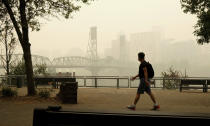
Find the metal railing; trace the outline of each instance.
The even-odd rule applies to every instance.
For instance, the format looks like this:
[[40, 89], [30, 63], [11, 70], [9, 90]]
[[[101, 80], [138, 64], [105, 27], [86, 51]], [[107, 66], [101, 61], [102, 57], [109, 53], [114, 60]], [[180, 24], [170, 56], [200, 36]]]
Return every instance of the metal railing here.
[[[76, 76], [77, 81], [82, 80], [83, 82], [83, 84], [81, 84], [80, 82], [79, 87], [93, 87], [97, 88], [98, 87], [109, 87], [124, 88], [129, 88], [130, 86], [130, 77], [128, 76]], [[121, 86], [120, 81], [121, 81], [123, 80], [126, 82], [123, 82], [123, 86]], [[86, 81], [90, 80], [92, 81], [89, 81], [89, 85], [88, 86], [88, 82]], [[107, 84], [100, 84], [100, 82], [101, 80], [101, 83], [105, 83]], [[115, 81], [113, 82], [111, 84], [111, 81]]]
[[[139, 84], [139, 80], [133, 81], [129, 80], [132, 78], [129, 76], [75, 76], [76, 79], [79, 85], [79, 87], [96, 87], [94, 88], [103, 87], [122, 88], [137, 88]], [[179, 84], [176, 85], [179, 85], [182, 79], [195, 79], [206, 80], [210, 80], [210, 77], [191, 77], [173, 78], [155, 77], [150, 81], [152, 82], [151, 85], [152, 88], [158, 88], [165, 89], [166, 87], [166, 81], [171, 80], [171, 81], [175, 81]], [[26, 81], [26, 76], [22, 75], [16, 76], [18, 75], [11, 75], [9, 76], [0, 76], [0, 86], [6, 85], [13, 86], [17, 86], [16, 84], [16, 80], [17, 78], [21, 78], [22, 81], [20, 82], [24, 83], [23, 86], [26, 86], [27, 82]], [[54, 76], [36, 76], [34, 77], [51, 78], [71, 78], [74, 76], [56, 75]], [[62, 83], [63, 82], [56, 82], [58, 85]], [[43, 84], [38, 84], [41, 85]], [[179, 88], [178, 86], [177, 88]]]

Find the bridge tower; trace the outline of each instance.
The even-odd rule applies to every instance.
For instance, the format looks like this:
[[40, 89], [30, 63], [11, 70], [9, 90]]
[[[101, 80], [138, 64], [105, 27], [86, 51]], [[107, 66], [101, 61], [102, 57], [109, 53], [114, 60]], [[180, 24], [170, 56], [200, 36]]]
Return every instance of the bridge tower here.
[[[94, 66], [98, 65], [97, 64], [98, 56], [98, 52], [97, 47], [98, 49], [97, 44], [97, 27], [95, 26], [93, 27], [91, 27], [90, 30], [89, 35], [89, 39], [87, 51], [88, 58], [91, 60], [91, 64]], [[90, 70], [93, 76], [96, 76], [99, 70], [96, 68], [89, 68], [92, 70]]]
[[98, 57], [97, 46], [97, 27], [92, 27], [90, 28], [89, 37], [88, 47], [87, 50], [88, 58], [90, 58], [90, 59], [93, 64], [97, 61]]

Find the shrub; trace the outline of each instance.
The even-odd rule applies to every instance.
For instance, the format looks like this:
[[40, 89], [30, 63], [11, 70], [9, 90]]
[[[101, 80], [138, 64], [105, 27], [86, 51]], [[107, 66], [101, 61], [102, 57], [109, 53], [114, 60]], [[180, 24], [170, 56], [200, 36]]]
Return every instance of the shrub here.
[[17, 90], [15, 90], [9, 87], [3, 87], [1, 92], [2, 94], [2, 96], [8, 97], [12, 97], [17, 96]]
[[15, 75], [25, 75], [25, 66], [24, 62], [21, 61], [19, 62], [15, 65], [11, 65], [10, 72], [10, 74]]
[[[14, 65], [11, 65], [10, 70], [11, 71], [10, 74], [13, 75], [25, 75], [25, 65], [24, 61], [21, 61], [16, 64]], [[34, 71], [34, 75], [48, 75], [47, 71], [47, 67], [46, 64], [36, 64], [33, 70]]]
[[163, 78], [170, 78], [170, 80], [165, 80], [165, 88], [168, 89], [175, 89], [179, 88], [180, 80], [178, 80], [179, 78], [184, 77], [182, 73], [181, 72], [176, 70], [172, 67], [170, 67], [168, 71], [164, 72], [161, 73]]
[[39, 91], [38, 95], [43, 98], [49, 98], [50, 96], [50, 90], [46, 89], [43, 89]]
[[34, 68], [34, 74], [37, 75], [48, 75], [47, 72], [47, 65], [45, 64], [36, 64], [36, 66], [35, 64], [36, 68]]

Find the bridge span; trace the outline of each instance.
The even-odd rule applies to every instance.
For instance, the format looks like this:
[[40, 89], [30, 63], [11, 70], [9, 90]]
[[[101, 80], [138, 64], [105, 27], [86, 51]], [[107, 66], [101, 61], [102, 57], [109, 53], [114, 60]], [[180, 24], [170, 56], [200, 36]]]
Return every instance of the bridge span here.
[[[35, 66], [38, 65], [45, 64], [49, 70], [50, 69], [53, 70], [53, 71], [59, 68], [82, 68], [86, 69], [90, 71], [98, 71], [102, 69], [108, 69], [106, 68], [115, 69], [127, 69], [131, 68], [128, 62], [124, 62], [124, 63], [121, 62], [116, 60], [104, 59], [100, 59], [94, 62], [90, 59], [85, 57], [76, 56], [66, 57], [61, 57], [55, 58], [52, 60], [51, 60], [47, 57], [36, 55], [32, 55], [32, 59], [33, 67], [37, 67]], [[11, 64], [13, 65], [17, 65], [18, 63], [23, 61], [23, 54], [14, 54], [12, 57]], [[1, 69], [5, 68], [3, 67], [4, 65], [3, 58], [5, 58], [5, 55], [0, 55], [0, 69]]]

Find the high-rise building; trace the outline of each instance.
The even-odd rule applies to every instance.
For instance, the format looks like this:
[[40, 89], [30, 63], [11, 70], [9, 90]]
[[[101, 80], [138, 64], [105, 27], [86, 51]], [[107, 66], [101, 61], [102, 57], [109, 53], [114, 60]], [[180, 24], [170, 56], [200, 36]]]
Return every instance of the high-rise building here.
[[130, 37], [130, 41], [131, 47], [130, 52], [132, 60], [136, 60], [136, 57], [138, 52], [145, 52], [147, 57], [146, 58], [151, 61], [156, 63], [159, 62], [160, 59], [158, 58], [158, 54], [160, 54], [160, 45], [159, 45], [161, 41], [161, 34], [158, 32], [141, 32], [143, 33], [139, 33], [131, 34]]
[[128, 54], [129, 56], [128, 48], [127, 44], [128, 45], [126, 38], [126, 36], [124, 35], [120, 35], [119, 41], [120, 47], [120, 48], [119, 52], [120, 50], [119, 55], [119, 60], [123, 62], [127, 61], [129, 57]]
[[120, 35], [118, 39], [117, 40], [113, 40], [112, 43], [112, 47], [107, 49], [106, 48], [105, 55], [106, 56], [110, 56], [117, 60], [124, 61], [130, 60], [129, 59], [129, 50], [128, 41], [126, 40], [126, 36], [124, 35]]
[[87, 50], [88, 56], [93, 62], [97, 60], [98, 58], [98, 54], [97, 50], [98, 52], [97, 47], [97, 27], [91, 27], [90, 30], [89, 36], [88, 49]]

